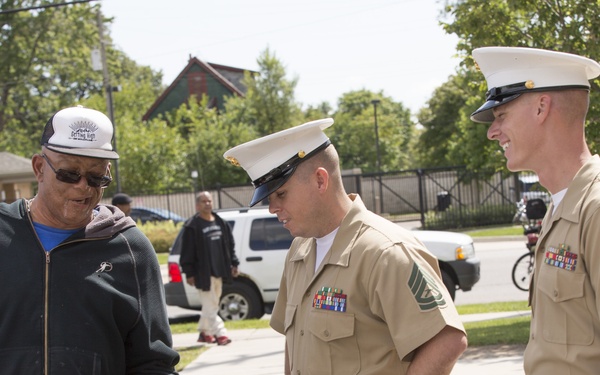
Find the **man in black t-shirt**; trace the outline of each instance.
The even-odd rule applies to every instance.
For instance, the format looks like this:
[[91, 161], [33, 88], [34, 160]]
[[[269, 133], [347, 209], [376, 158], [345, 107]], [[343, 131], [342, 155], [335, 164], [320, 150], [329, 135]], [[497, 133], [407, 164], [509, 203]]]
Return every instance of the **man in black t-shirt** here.
[[223, 321], [218, 315], [219, 307], [219, 300], [221, 296], [223, 283], [229, 284], [239, 274], [238, 267], [239, 263], [234, 250], [234, 240], [229, 225], [212, 210], [212, 195], [206, 191], [202, 191], [196, 197], [196, 214], [185, 222], [184, 227], [180, 263], [188, 284], [197, 288], [199, 293], [202, 306], [201, 318], [198, 325], [199, 335], [198, 342], [213, 343], [220, 345], [226, 345], [232, 341], [227, 336]]

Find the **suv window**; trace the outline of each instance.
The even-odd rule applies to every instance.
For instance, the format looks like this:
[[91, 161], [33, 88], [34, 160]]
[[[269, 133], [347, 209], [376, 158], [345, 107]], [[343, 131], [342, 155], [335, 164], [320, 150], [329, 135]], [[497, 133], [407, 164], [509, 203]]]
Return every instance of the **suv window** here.
[[250, 249], [256, 251], [289, 249], [293, 238], [287, 229], [275, 218], [254, 219], [251, 226], [250, 243]]

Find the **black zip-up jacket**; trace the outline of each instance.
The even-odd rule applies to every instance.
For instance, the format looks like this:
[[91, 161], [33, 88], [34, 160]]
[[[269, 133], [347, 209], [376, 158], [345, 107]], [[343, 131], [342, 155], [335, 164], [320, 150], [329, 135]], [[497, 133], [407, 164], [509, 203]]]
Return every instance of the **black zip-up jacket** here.
[[0, 204], [0, 345], [0, 374], [82, 375], [157, 374], [176, 374], [173, 366], [178, 362], [178, 354], [173, 349], [165, 303], [160, 268], [152, 245], [136, 226], [133, 220], [111, 206], [100, 205], [92, 222], [47, 253], [35, 233], [25, 200], [19, 200], [11, 204]]
[[[184, 223], [180, 261], [181, 268], [187, 277], [194, 276], [196, 288], [206, 291], [210, 290], [211, 280], [210, 282], [211, 273], [209, 253], [205, 248], [204, 243], [205, 243], [199, 216], [195, 214]], [[239, 261], [234, 251], [235, 244], [231, 229], [228, 223], [223, 220], [220, 216], [213, 212], [215, 218], [215, 222], [220, 226], [222, 231], [221, 242], [224, 258], [223, 268], [228, 271], [223, 278], [223, 283], [228, 284], [232, 284], [233, 278], [230, 270], [232, 266], [238, 267]]]

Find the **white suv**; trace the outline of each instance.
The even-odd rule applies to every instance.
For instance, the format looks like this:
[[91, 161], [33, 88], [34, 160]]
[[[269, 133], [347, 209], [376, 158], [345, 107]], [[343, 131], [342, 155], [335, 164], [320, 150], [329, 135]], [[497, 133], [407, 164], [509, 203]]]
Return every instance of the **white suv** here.
[[[217, 212], [221, 217], [231, 225], [236, 247], [235, 251], [240, 262], [239, 269], [241, 273], [230, 285], [224, 285], [220, 306], [220, 316], [226, 320], [250, 319], [263, 317], [264, 313], [270, 313], [276, 298], [286, 255], [293, 238], [273, 214], [269, 213], [265, 207], [254, 209], [240, 209]], [[453, 299], [457, 288], [467, 291], [480, 279], [480, 263], [475, 254], [472, 238], [468, 235], [449, 232], [423, 231], [414, 231], [414, 233], [439, 260], [443, 280]], [[196, 289], [186, 283], [179, 264], [181, 249], [181, 233], [177, 237], [171, 249], [168, 261], [169, 281], [165, 286], [166, 304], [191, 309], [200, 309], [200, 303]]]

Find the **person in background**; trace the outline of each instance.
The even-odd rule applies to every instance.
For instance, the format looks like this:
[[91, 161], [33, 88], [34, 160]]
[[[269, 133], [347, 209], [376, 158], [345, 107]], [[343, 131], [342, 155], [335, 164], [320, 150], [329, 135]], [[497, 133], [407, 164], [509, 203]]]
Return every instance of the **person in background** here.
[[42, 136], [40, 152], [32, 157], [32, 167], [38, 183], [38, 194], [30, 200], [21, 199], [9, 204], [0, 204], [0, 283], [5, 286], [0, 296], [0, 359], [3, 374], [66, 374], [176, 374], [174, 367], [179, 357], [172, 344], [159, 265], [152, 245], [131, 219], [112, 206], [99, 204], [105, 188], [111, 183], [110, 161], [118, 158], [111, 145], [113, 126], [108, 117], [98, 111], [81, 107], [61, 109], [48, 120]]
[[398, 374], [441, 375], [450, 373], [457, 359], [466, 348], [467, 340], [460, 318], [442, 281], [437, 260], [409, 231], [367, 210], [358, 195], [346, 193], [342, 181], [338, 154], [323, 130], [333, 124], [332, 118], [314, 121], [257, 139], [230, 149], [223, 157], [247, 170], [255, 188], [250, 207], [268, 198], [270, 212], [274, 213], [295, 238], [287, 255], [280, 287], [270, 322], [272, 328], [286, 336], [285, 374]]
[[473, 50], [473, 57], [486, 79], [489, 90], [484, 104], [471, 115], [474, 122], [490, 123], [487, 134], [489, 139], [498, 142], [506, 157], [508, 169], [512, 171], [530, 170], [538, 174], [540, 183], [552, 194], [552, 200], [542, 224], [542, 229], [536, 246], [534, 274], [529, 298], [532, 314], [529, 342], [524, 354], [524, 368], [527, 375], [586, 375], [599, 373], [600, 363], [600, 157], [592, 154], [585, 140], [585, 122], [589, 104], [590, 80], [600, 76], [600, 64], [587, 58], [571, 54], [538, 49], [511, 47], [486, 47]]
[[238, 267], [239, 263], [234, 250], [235, 244], [229, 224], [213, 211], [212, 196], [209, 192], [205, 191], [196, 194], [196, 209], [197, 213], [185, 222], [181, 248], [180, 263], [188, 284], [198, 289], [202, 308], [201, 315], [198, 325], [199, 335], [198, 342], [226, 345], [230, 343], [224, 323], [218, 313], [223, 284], [231, 284], [234, 277], [239, 275]]
[[130, 216], [132, 199], [130, 196], [124, 193], [118, 193], [113, 196], [111, 204], [115, 206], [121, 210], [126, 216]]

